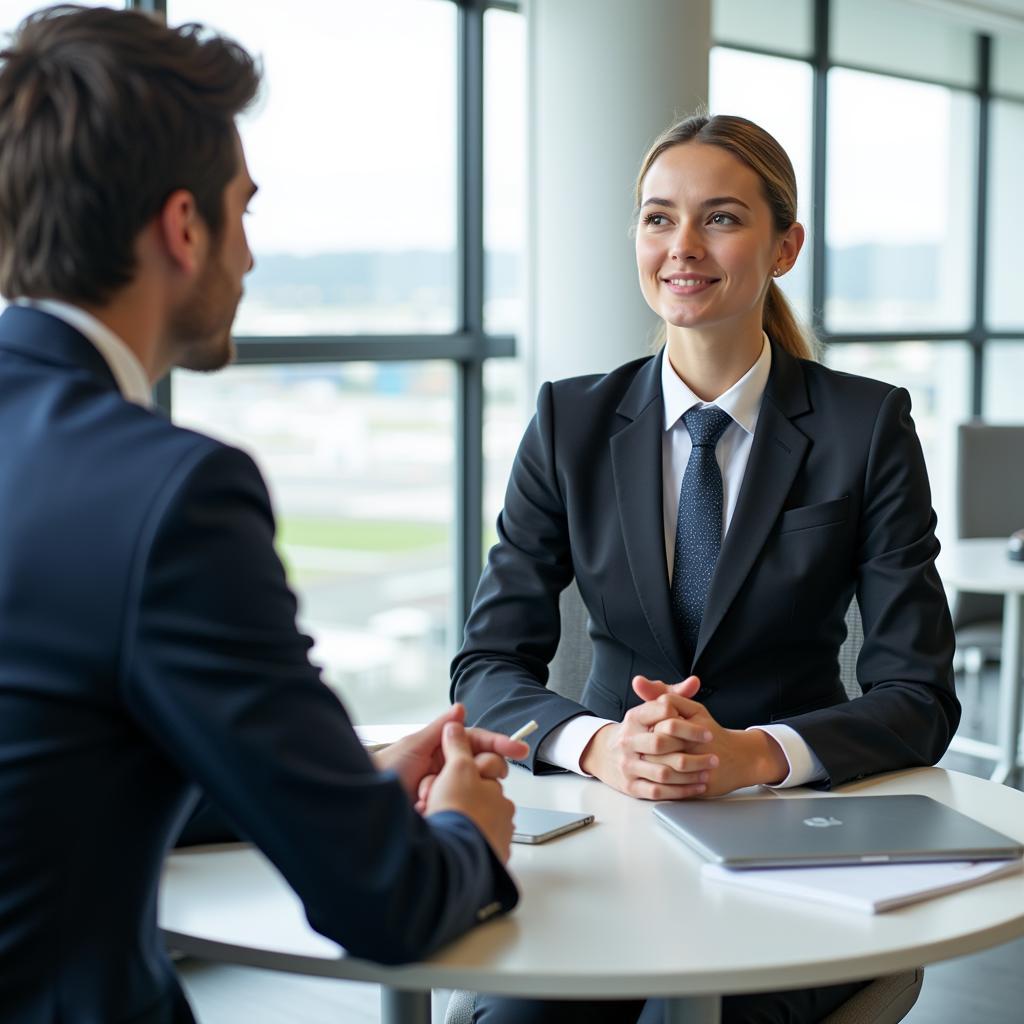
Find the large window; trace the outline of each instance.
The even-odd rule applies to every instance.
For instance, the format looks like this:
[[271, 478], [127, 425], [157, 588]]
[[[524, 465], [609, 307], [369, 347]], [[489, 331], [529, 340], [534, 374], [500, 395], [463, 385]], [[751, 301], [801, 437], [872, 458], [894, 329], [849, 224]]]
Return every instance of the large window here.
[[[811, 213], [814, 205], [812, 186], [812, 123], [811, 119], [812, 71], [807, 62], [720, 47], [714, 47], [710, 55], [709, 107], [714, 112], [740, 115], [756, 122], [772, 134], [784, 148], [793, 163], [798, 193], [798, 217], [807, 229], [813, 229]], [[809, 233], [803, 254], [791, 272], [779, 280], [779, 284], [799, 314], [809, 321], [811, 313], [811, 269], [813, 258], [813, 246]]]
[[515, 3], [470, 0], [308, 0], [288, 19], [276, 5], [254, 5], [243, 0], [166, 0], [168, 22], [199, 21], [234, 37], [262, 59], [266, 83], [259, 103], [239, 124], [251, 173], [260, 186], [247, 226], [256, 261], [236, 325], [239, 365], [209, 378], [176, 371], [166, 399], [176, 420], [250, 449], [267, 477], [279, 518], [278, 547], [300, 601], [300, 623], [315, 639], [314, 657], [358, 721], [423, 721], [448, 703], [448, 664], [461, 639], [461, 623], [478, 575], [521, 422], [521, 397], [513, 338], [522, 321], [525, 119], [524, 30]]
[[1024, 380], [1024, 337], [1015, 340], [999, 341], [992, 344], [987, 352], [984, 401], [986, 419], [999, 423], [1024, 423], [1024, 404], [1021, 397], [1021, 385]]
[[254, 456], [267, 480], [277, 514], [279, 550], [294, 588], [301, 595], [300, 624], [316, 641], [312, 659], [322, 665], [326, 681], [343, 693], [350, 711], [360, 721], [425, 720], [447, 700], [447, 667], [454, 641], [452, 620], [454, 489], [453, 367], [444, 361], [288, 365], [234, 367], [216, 374], [174, 372], [174, 420], [244, 448]]
[[[976, 99], [968, 94], [940, 86], [835, 67], [829, 74], [827, 221], [826, 327], [833, 331], [862, 331], [934, 329], [966, 330], [973, 316], [973, 235], [976, 153]], [[866, 127], [865, 111], [885, 110]]]
[[992, 104], [991, 133], [992, 144], [989, 177], [987, 316], [989, 326], [996, 329], [1020, 330], [1024, 325], [1024, 289], [1022, 285], [1021, 239], [1024, 234], [1024, 194], [1021, 189], [1022, 169], [1024, 165], [1024, 101], [998, 100]]
[[[235, 38], [262, 60], [265, 76], [261, 98], [239, 123], [250, 171], [260, 187], [246, 225], [255, 260], [235, 326], [239, 365], [212, 376], [177, 371], [158, 387], [158, 398], [176, 421], [239, 445], [255, 456], [268, 483], [278, 517], [278, 548], [299, 599], [301, 625], [316, 640], [313, 656], [358, 721], [423, 721], [448, 703], [448, 662], [456, 649], [520, 432], [523, 395], [514, 339], [523, 321], [523, 246], [525, 218], [525, 32], [514, 0], [306, 0], [292, 9], [240, 0], [137, 0], [126, 5], [164, 13], [170, 25], [196, 21]], [[40, 4], [0, 0], [0, 32], [8, 32]]]
[[1024, 34], [994, 35], [936, 9], [885, 0], [791, 0], [767, 6], [748, 0], [714, 0], [711, 108], [752, 116], [778, 136], [794, 159], [803, 196], [800, 213], [810, 230], [804, 255], [806, 299], [790, 280], [790, 295], [799, 309], [808, 309], [828, 365], [908, 387], [929, 470], [941, 536], [954, 537], [956, 425], [973, 416], [1024, 423], [1018, 383], [1024, 368], [1024, 294], [1019, 283], [1017, 251], [1024, 232], [1024, 209], [1018, 181], [1024, 156]]
[[168, 0], [167, 17], [171, 25], [196, 20], [233, 36], [262, 60], [265, 76], [261, 103], [239, 123], [250, 171], [259, 188], [247, 226], [257, 266], [249, 276], [235, 329], [239, 335], [310, 335], [371, 333], [450, 332], [456, 327], [456, 82], [457, 10], [453, 3], [417, 0], [304, 0], [300, 17], [282, 17], [281, 6], [238, 0]]
[[489, 333], [516, 333], [522, 327], [524, 278], [522, 260], [525, 247], [526, 116], [525, 33], [522, 16], [514, 12], [491, 9], [484, 14], [484, 87], [484, 239], [486, 258], [484, 325]]

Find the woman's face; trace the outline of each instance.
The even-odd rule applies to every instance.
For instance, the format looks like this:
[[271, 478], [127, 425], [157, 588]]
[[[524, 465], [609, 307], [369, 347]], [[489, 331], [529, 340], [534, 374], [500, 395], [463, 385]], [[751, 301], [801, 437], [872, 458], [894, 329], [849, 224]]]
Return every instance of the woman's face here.
[[787, 271], [795, 259], [803, 239], [803, 229], [796, 224], [779, 236], [758, 175], [725, 149], [696, 141], [667, 148], [653, 163], [644, 179], [636, 238], [636, 255], [641, 288], [648, 305], [672, 328], [696, 329], [702, 333], [732, 334], [741, 339], [761, 330], [763, 300], [774, 270]]

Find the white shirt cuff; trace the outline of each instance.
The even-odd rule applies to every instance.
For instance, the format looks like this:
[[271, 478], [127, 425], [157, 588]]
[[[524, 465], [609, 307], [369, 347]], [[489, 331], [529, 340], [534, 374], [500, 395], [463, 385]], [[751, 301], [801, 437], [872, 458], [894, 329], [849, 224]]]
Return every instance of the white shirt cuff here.
[[582, 754], [596, 732], [607, 724], [618, 724], [611, 720], [607, 720], [588, 715], [573, 718], [552, 730], [539, 745], [536, 756], [541, 761], [587, 777], [592, 777], [580, 767], [580, 761]]
[[782, 724], [774, 724], [762, 726], [753, 726], [746, 730], [755, 729], [767, 733], [779, 744], [789, 765], [789, 774], [772, 788], [785, 788], [808, 784], [826, 778], [828, 774], [820, 761], [800, 734], [790, 726]]

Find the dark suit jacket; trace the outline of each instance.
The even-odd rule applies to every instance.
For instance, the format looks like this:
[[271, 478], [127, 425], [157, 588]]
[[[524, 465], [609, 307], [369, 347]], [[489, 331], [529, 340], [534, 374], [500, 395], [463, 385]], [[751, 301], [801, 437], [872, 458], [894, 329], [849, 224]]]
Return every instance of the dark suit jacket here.
[[0, 799], [0, 1019], [23, 1024], [168, 1024], [192, 1020], [157, 931], [156, 900], [161, 859], [195, 801], [198, 783], [275, 864], [300, 895], [311, 925], [356, 955], [393, 963], [420, 957], [516, 899], [514, 886], [473, 823], [453, 812], [425, 820], [415, 812], [395, 776], [376, 772], [339, 703], [308, 662], [309, 640], [295, 629], [295, 602], [273, 548], [274, 524], [264, 483], [249, 456], [124, 401], [99, 352], [80, 334], [45, 313], [13, 306], [0, 317]]
[[[772, 365], [738, 502], [720, 554], [694, 654], [685, 651], [673, 625], [663, 529], [660, 356], [630, 363], [611, 373], [545, 384], [515, 461], [492, 549], [467, 623], [464, 647], [453, 662], [452, 698], [465, 702], [471, 720], [505, 732], [534, 717], [538, 721], [530, 767], [543, 771], [536, 747], [556, 726], [586, 711], [618, 721], [638, 700], [629, 683], [636, 673], [674, 683], [695, 672], [703, 681], [698, 697], [726, 728], [783, 722], [798, 731], [823, 763], [831, 785], [890, 769], [934, 763], [946, 748], [960, 718], [950, 670], [954, 643], [947, 603], [933, 564], [938, 549], [926, 473], [905, 390], [795, 359], [773, 345]], [[545, 689], [548, 665], [559, 637], [558, 594], [575, 577], [589, 613], [595, 659], [580, 704]], [[857, 671], [865, 696], [848, 702], [839, 677], [837, 651], [845, 635], [844, 614], [856, 591], [866, 638]]]

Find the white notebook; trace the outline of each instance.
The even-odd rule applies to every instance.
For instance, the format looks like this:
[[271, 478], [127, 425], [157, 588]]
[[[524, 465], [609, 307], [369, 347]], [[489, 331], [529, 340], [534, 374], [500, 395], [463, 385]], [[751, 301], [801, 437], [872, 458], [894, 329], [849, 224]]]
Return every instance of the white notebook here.
[[910, 863], [731, 870], [716, 864], [703, 864], [702, 873], [705, 878], [768, 893], [803, 898], [869, 913], [879, 913], [1020, 871], [1023, 862], [1019, 859], [1003, 861]]

